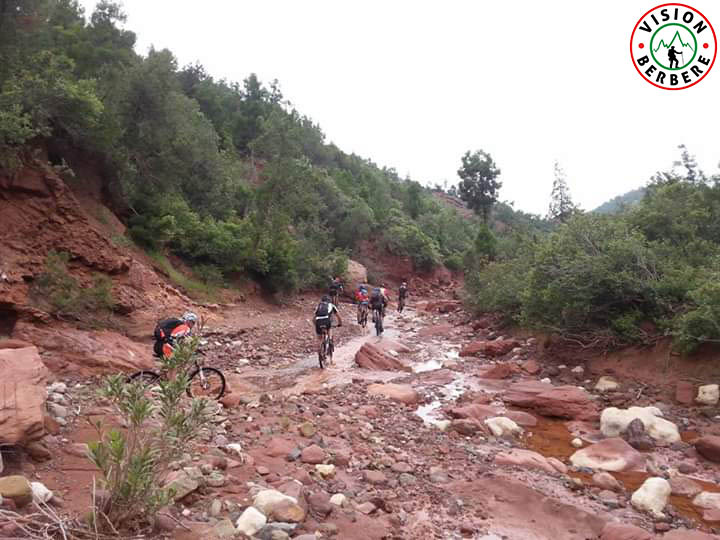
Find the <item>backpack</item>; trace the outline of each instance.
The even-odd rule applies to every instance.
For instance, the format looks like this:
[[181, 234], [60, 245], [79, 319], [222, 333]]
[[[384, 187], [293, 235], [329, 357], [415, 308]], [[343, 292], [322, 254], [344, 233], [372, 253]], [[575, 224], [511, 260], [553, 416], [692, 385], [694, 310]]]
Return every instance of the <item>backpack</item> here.
[[153, 336], [157, 342], [165, 342], [170, 339], [172, 330], [183, 323], [182, 319], [174, 318], [170, 318], [168, 319], [162, 320], [157, 323], [153, 333]]
[[329, 304], [326, 302], [320, 302], [317, 307], [316, 309], [315, 316], [318, 317], [327, 317], [329, 314]]
[[373, 305], [381, 304], [382, 302], [382, 293], [380, 289], [375, 287], [372, 291], [370, 300]]

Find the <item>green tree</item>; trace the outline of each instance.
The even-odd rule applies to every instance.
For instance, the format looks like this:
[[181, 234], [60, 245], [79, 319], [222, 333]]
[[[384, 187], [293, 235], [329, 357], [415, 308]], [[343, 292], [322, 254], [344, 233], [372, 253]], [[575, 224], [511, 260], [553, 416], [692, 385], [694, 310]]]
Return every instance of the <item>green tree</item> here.
[[576, 204], [572, 200], [567, 182], [566, 175], [557, 160], [554, 165], [554, 178], [548, 214], [548, 219], [562, 223], [566, 223], [579, 210]]
[[499, 190], [503, 184], [497, 178], [501, 172], [496, 165], [489, 153], [480, 150], [472, 153], [468, 150], [462, 158], [462, 167], [457, 171], [461, 181], [458, 186], [461, 199], [472, 209], [482, 217], [484, 223], [488, 223], [492, 208], [497, 200]]

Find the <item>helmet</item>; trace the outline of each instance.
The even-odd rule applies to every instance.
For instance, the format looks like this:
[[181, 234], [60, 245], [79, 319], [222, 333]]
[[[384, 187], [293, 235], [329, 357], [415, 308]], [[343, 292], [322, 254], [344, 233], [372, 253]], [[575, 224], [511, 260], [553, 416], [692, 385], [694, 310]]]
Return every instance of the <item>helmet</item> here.
[[320, 300], [323, 302], [330, 302], [330, 297], [327, 295], [323, 295], [322, 299]]
[[183, 321], [188, 322], [197, 322], [198, 318], [196, 314], [188, 311], [184, 313], [181, 317]]
[[402, 283], [403, 286], [406, 286], [407, 284], [404, 280]]

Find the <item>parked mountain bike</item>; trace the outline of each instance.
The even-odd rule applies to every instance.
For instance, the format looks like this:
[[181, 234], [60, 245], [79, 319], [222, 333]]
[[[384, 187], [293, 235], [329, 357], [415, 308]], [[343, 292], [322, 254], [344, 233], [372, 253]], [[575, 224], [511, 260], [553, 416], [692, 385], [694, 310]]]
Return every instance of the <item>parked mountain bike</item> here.
[[381, 335], [383, 331], [383, 321], [382, 308], [373, 308], [373, 320], [375, 327], [377, 336]]
[[[324, 369], [326, 363], [331, 363], [334, 350], [334, 342], [331, 336], [328, 328], [324, 327], [322, 330], [322, 339], [319, 346], [318, 355], [319, 365], [321, 369]], [[337, 327], [334, 323], [332, 326]]]
[[358, 324], [365, 328], [367, 324], [368, 314], [368, 305], [365, 303], [360, 303], [358, 306]]
[[[188, 396], [194, 398], [200, 398], [204, 397], [218, 400], [224, 395], [226, 384], [225, 378], [221, 371], [215, 368], [202, 366], [195, 357], [194, 362], [194, 368], [188, 375], [188, 386], [186, 390]], [[143, 370], [132, 374], [128, 378], [128, 382], [135, 381], [142, 381], [149, 385], [157, 383], [161, 379], [168, 375], [165, 373], [160, 373], [149, 370]], [[204, 354], [198, 351], [198, 354]]]

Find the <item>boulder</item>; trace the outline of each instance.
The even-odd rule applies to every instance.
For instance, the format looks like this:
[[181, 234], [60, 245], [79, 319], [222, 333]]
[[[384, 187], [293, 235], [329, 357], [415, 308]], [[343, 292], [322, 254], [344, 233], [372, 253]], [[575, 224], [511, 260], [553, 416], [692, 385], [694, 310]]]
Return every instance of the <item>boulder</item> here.
[[31, 484], [24, 476], [18, 475], [12, 475], [10, 476], [0, 477], [0, 498], [5, 498], [13, 500], [18, 507], [22, 507], [33, 501], [33, 492]]
[[634, 449], [648, 451], [655, 447], [654, 441], [645, 430], [645, 426], [640, 418], [635, 418], [628, 425], [623, 437]]
[[614, 491], [622, 491], [623, 487], [617, 479], [613, 476], [607, 472], [598, 472], [593, 475], [592, 480], [595, 485], [604, 489]]
[[173, 490], [173, 496], [174, 500], [178, 501], [199, 488], [199, 484], [197, 475], [192, 475], [184, 470], [177, 471], [173, 471], [169, 476], [165, 486], [167, 488]]
[[522, 433], [523, 429], [512, 420], [503, 416], [499, 417], [495, 417], [487, 419], [484, 422], [494, 436], [499, 437], [515, 436]]
[[392, 355], [376, 343], [366, 342], [357, 352], [355, 356], [355, 362], [360, 368], [367, 369], [389, 371], [412, 371], [411, 366], [397, 357]]
[[499, 363], [484, 369], [478, 373], [478, 377], [485, 379], [504, 379], [510, 377], [514, 373], [514, 369], [510, 364], [504, 363]]
[[[671, 491], [672, 495], [677, 495], [689, 498], [692, 498], [701, 493], [702, 489], [701, 485], [690, 478], [685, 476], [675, 475], [670, 478]], [[719, 493], [716, 497], [720, 497]], [[719, 503], [720, 499], [718, 499]]]
[[708, 510], [720, 510], [720, 493], [715, 493], [702, 491], [695, 495], [692, 501], [692, 504], [697, 507]]
[[656, 518], [664, 518], [663, 510], [667, 504], [671, 491], [671, 487], [668, 481], [663, 478], [653, 477], [647, 479], [638, 490], [634, 492], [631, 498], [631, 503], [637, 510], [646, 512]]
[[155, 367], [147, 344], [137, 343], [126, 336], [110, 330], [91, 331], [83, 330], [60, 324], [44, 326], [32, 325], [20, 322], [15, 329], [14, 334], [33, 341], [43, 352], [42, 362], [52, 371], [58, 373], [66, 373], [70, 372], [74, 375], [85, 375], [124, 372], [132, 372]]
[[247, 508], [237, 520], [235, 525], [238, 531], [249, 537], [253, 536], [265, 526], [267, 522], [266, 516], [253, 506]]
[[645, 457], [639, 452], [630, 446], [627, 442], [620, 438], [610, 438], [591, 445], [583, 449], [576, 451], [570, 458], [571, 463], [576, 466], [615, 472], [633, 470], [645, 471]]
[[695, 389], [693, 383], [686, 381], [679, 381], [676, 385], [676, 389], [675, 398], [677, 402], [683, 405], [692, 405], [695, 395]]
[[499, 416], [502, 412], [502, 408], [486, 405], [476, 404], [472, 404], [461, 407], [454, 407], [447, 410], [447, 413], [450, 417], [458, 419], [470, 419], [479, 422], [483, 422], [489, 418]]
[[509, 465], [533, 469], [539, 469], [549, 473], [557, 473], [556, 468], [542, 455], [533, 451], [515, 448], [507, 452], [497, 453], [494, 458], [494, 463], [498, 465]]
[[350, 259], [348, 262], [347, 269], [344, 274], [345, 282], [349, 285], [343, 289], [345, 289], [345, 293], [349, 294], [354, 291], [358, 284], [366, 284], [368, 280], [366, 267], [358, 262]]
[[506, 411], [503, 415], [512, 420], [520, 426], [525, 427], [532, 427], [536, 426], [538, 422], [536, 417], [528, 413], [520, 411]]
[[534, 399], [531, 407], [543, 416], [555, 417], [573, 420], [582, 420], [591, 421], [597, 419], [599, 413], [598, 408], [591, 395], [583, 389], [575, 386], [559, 386], [547, 391], [537, 394]]
[[314, 444], [303, 449], [300, 458], [303, 463], [312, 464], [322, 464], [327, 457], [325, 450], [318, 446]]
[[603, 529], [599, 540], [653, 540], [654, 535], [638, 527], [632, 525], [617, 523], [607, 523]]
[[539, 381], [525, 381], [512, 384], [503, 397], [503, 402], [522, 407], [532, 407], [536, 396], [552, 389], [552, 384]]
[[24, 348], [0, 349], [0, 372], [3, 380], [0, 384], [0, 392], [3, 402], [0, 411], [0, 443], [8, 445], [24, 445], [44, 437], [44, 406], [47, 395], [46, 390], [46, 377], [48, 373], [40, 357], [36, 347], [22, 347]]
[[720, 436], [708, 435], [709, 436], [704, 436], [695, 441], [695, 448], [700, 455], [711, 461], [720, 463]]
[[472, 419], [455, 419], [451, 421], [449, 428], [454, 431], [466, 436], [472, 436], [479, 432], [483, 431], [482, 425], [478, 422]]
[[621, 386], [616, 380], [611, 377], [607, 376], [603, 376], [599, 378], [599, 379], [594, 388], [596, 391], [603, 392], [615, 391]]
[[372, 384], [368, 386], [368, 394], [376, 396], [381, 396], [391, 400], [411, 405], [419, 403], [419, 394], [408, 384], [401, 384], [387, 383], [385, 384]]
[[705, 405], [716, 405], [720, 399], [720, 386], [717, 384], [710, 384], [698, 387], [698, 393], [696, 398], [696, 402]]
[[648, 434], [660, 445], [669, 445], [681, 440], [677, 426], [671, 422], [662, 418], [662, 412], [656, 407], [631, 407], [627, 409], [620, 409], [613, 407], [608, 408], [603, 411], [601, 417], [601, 431], [605, 437], [616, 437], [626, 431], [630, 423], [637, 418], [641, 420]]
[[665, 534], [662, 538], [662, 540], [720, 540], [720, 536], [712, 534], [704, 533], [699, 531], [682, 528], [673, 530]]
[[459, 354], [462, 357], [484, 355], [490, 357], [497, 357], [505, 355], [512, 351], [516, 347], [520, 344], [515, 340], [510, 340], [500, 339], [490, 341], [484, 340], [472, 342], [464, 346], [461, 350]]
[[275, 508], [279, 507], [284, 503], [288, 503], [297, 504], [297, 499], [284, 494], [279, 491], [272, 489], [266, 489], [257, 493], [253, 499], [253, 506], [267, 516], [271, 516]]

